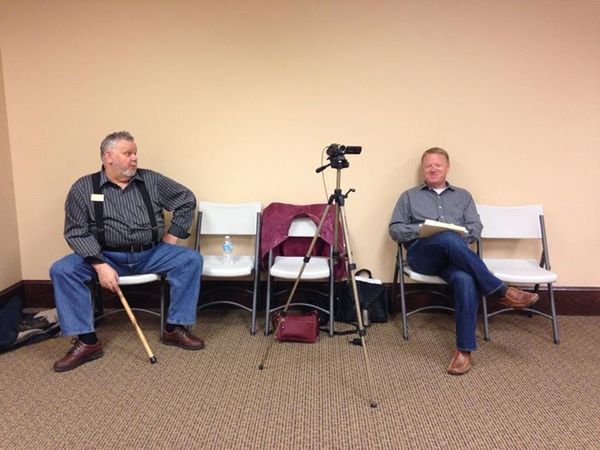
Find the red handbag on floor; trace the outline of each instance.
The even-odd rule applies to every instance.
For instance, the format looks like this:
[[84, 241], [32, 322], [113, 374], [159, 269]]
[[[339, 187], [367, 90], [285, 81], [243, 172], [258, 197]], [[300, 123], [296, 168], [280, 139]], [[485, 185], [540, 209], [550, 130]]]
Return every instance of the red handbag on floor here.
[[308, 313], [286, 313], [284, 316], [281, 312], [274, 315], [274, 325], [279, 324], [276, 334], [277, 341], [289, 341], [309, 343], [313, 343], [317, 340], [319, 331], [319, 323], [317, 311], [315, 310]]

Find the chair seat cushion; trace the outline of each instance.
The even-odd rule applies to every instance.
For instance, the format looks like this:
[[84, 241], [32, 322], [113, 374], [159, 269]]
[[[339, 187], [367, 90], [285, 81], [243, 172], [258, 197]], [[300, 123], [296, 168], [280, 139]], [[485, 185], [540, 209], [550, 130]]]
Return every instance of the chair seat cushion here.
[[433, 284], [446, 284], [446, 282], [441, 278], [437, 276], [431, 275], [427, 275], [419, 273], [413, 270], [410, 267], [406, 266], [404, 268], [404, 273], [411, 279], [420, 283]]
[[160, 280], [160, 275], [156, 274], [140, 274], [136, 275], [123, 276], [119, 277], [119, 285], [134, 285], [143, 284]]
[[237, 277], [246, 276], [252, 274], [254, 267], [254, 256], [233, 256], [233, 262], [229, 264], [224, 263], [222, 255], [206, 255], [202, 257], [204, 261], [202, 275], [216, 277]]
[[526, 259], [483, 258], [484, 262], [492, 274], [501, 280], [507, 283], [524, 284], [550, 283], [557, 281], [557, 274], [540, 267], [538, 261]]
[[[279, 278], [290, 279], [296, 279], [302, 266], [304, 257], [300, 256], [278, 256], [275, 259], [270, 271], [271, 276]], [[310, 280], [328, 278], [330, 275], [330, 271], [328, 258], [324, 257], [319, 257], [313, 256], [303, 271], [301, 279], [306, 280]]]

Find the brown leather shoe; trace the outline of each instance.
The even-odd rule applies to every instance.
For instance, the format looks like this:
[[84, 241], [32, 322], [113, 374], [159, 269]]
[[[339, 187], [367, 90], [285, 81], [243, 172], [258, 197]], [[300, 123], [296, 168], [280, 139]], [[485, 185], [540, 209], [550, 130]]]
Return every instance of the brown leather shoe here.
[[171, 345], [190, 350], [200, 350], [204, 348], [205, 344], [203, 340], [195, 336], [189, 332], [182, 326], [177, 326], [171, 333], [166, 330], [163, 331], [163, 343], [167, 345]]
[[471, 352], [463, 352], [456, 349], [454, 355], [447, 370], [448, 373], [454, 375], [461, 375], [469, 371], [471, 366], [472, 356]]
[[55, 372], [62, 372], [71, 370], [85, 363], [99, 358], [103, 356], [103, 349], [100, 340], [95, 344], [91, 345], [85, 344], [78, 339], [75, 339], [71, 342], [74, 344], [62, 358], [54, 363], [53, 368]]
[[534, 304], [539, 300], [539, 294], [531, 293], [520, 290], [513, 287], [508, 287], [505, 295], [498, 300], [503, 305], [517, 309], [525, 308]]

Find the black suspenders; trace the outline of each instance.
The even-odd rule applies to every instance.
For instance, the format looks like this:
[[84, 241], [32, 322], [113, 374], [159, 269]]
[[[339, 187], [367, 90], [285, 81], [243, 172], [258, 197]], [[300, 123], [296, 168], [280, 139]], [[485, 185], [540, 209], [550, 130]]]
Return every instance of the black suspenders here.
[[[153, 242], [159, 242], [157, 221], [152, 207], [152, 203], [144, 182], [134, 182], [142, 197], [147, 209], [153, 233]], [[94, 206], [95, 220], [97, 231], [97, 240], [103, 249], [106, 245], [104, 224], [103, 209], [103, 201], [92, 201]], [[100, 178], [101, 172], [95, 172], [92, 176], [93, 193], [101, 195], [102, 193], [100, 186]]]
[[[99, 243], [102, 248], [104, 248], [106, 243], [105, 238], [105, 234], [103, 216], [103, 201], [92, 201], [94, 208], [95, 216], [95, 220], [97, 231], [96, 236]], [[101, 195], [100, 182], [100, 172], [92, 174], [93, 194]]]

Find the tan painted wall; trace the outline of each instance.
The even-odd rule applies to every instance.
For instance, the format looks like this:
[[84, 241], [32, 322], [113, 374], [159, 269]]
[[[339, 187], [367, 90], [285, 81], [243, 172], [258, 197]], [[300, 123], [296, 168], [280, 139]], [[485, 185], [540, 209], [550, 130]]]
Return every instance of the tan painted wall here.
[[[386, 233], [389, 216], [399, 193], [417, 182], [418, 157], [424, 149], [434, 145], [446, 147], [454, 158], [450, 181], [471, 190], [478, 201], [495, 204], [543, 203], [545, 207], [554, 269], [559, 273], [561, 286], [600, 286], [600, 275], [592, 262], [600, 252], [600, 210], [593, 184], [600, 174], [596, 155], [600, 146], [600, 7], [597, 0], [465, 1], [274, 1], [27, 1], [0, 4], [0, 43], [4, 59], [4, 78], [13, 165], [23, 279], [46, 279], [49, 264], [68, 250], [62, 237], [64, 197], [72, 181], [99, 168], [98, 143], [107, 132], [128, 128], [137, 138], [142, 166], [154, 168], [190, 186], [200, 199], [216, 201], [259, 200], [310, 203], [324, 200], [323, 185], [313, 170], [320, 165], [321, 149], [332, 142], [365, 147], [362, 155], [349, 157], [351, 167], [342, 172], [342, 187], [358, 189], [346, 204], [357, 265], [371, 267], [377, 276], [390, 281], [395, 247]], [[576, 222], [583, 220], [590, 225], [577, 233]], [[328, 172], [328, 190], [333, 188], [334, 176]]]
[[[17, 213], [15, 203], [15, 192], [13, 182], [12, 167], [8, 131], [3, 79], [0, 75], [0, 207], [3, 216], [0, 222], [0, 291], [9, 287], [22, 279], [17, 220]], [[0, 74], [2, 74], [2, 56], [0, 51]]]

